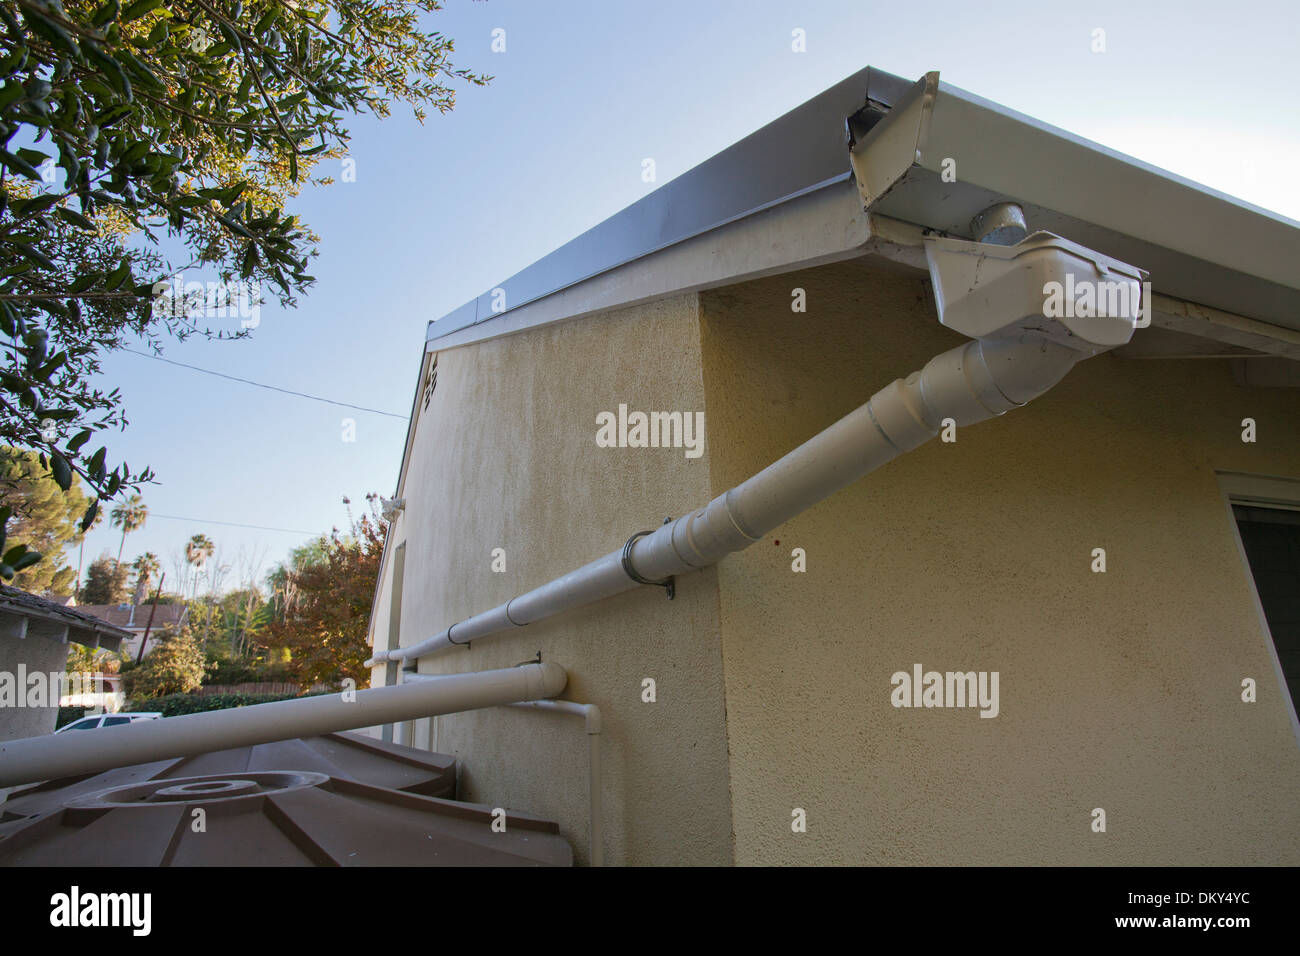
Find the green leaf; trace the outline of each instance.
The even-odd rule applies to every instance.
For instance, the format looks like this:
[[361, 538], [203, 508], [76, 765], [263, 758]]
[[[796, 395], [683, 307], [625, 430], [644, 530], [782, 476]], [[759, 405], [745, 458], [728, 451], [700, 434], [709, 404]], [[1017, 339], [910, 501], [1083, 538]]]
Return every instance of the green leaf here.
[[96, 27], [101, 27], [117, 18], [120, 8], [119, 0], [109, 0], [110, 1], [96, 11], [91, 21], [92, 25]]
[[68, 292], [75, 295], [85, 291], [93, 286], [103, 278], [103, 273], [91, 272], [82, 275], [72, 282], [68, 288]]
[[[39, 215], [58, 203], [60, 197], [56, 195], [45, 195], [23, 200], [16, 200], [11, 203], [11, 209], [16, 217], [25, 217], [31, 215]], [[20, 153], [25, 151], [20, 149]]]
[[150, 148], [150, 144], [146, 141], [135, 141], [120, 158], [119, 162], [129, 165], [138, 161], [144, 157], [148, 152]]
[[71, 488], [72, 476], [72, 471], [69, 463], [63, 455], [53, 452], [50, 457], [52, 474], [56, 482], [63, 491], [67, 491]]
[[59, 218], [81, 229], [92, 232], [98, 232], [97, 228], [94, 222], [78, 213], [65, 207], [61, 207], [55, 211], [55, 215]]
[[242, 259], [241, 268], [241, 277], [249, 279], [259, 262], [259, 257], [256, 243], [250, 242]]
[[91, 429], [84, 429], [67, 442], [67, 450], [71, 453], [75, 454], [85, 442], [91, 438], [93, 433]]
[[89, 529], [97, 515], [100, 503], [99, 499], [95, 498], [90, 503], [80, 524], [80, 529], [83, 533]]
[[12, 154], [0, 148], [0, 163], [32, 180], [38, 181], [42, 180], [40, 172], [18, 156]]
[[10, 243], [17, 248], [18, 252], [41, 268], [52, 272], [56, 268], [54, 262], [41, 252], [14, 237], [10, 237]]
[[[109, 81], [118, 91], [129, 104], [134, 101], [130, 82], [118, 61], [101, 50], [97, 44], [92, 41], [82, 39], [80, 43], [80, 49], [89, 61], [104, 70]], [[107, 125], [101, 121], [100, 125]]]
[[112, 292], [116, 290], [131, 277], [130, 262], [125, 262], [109, 273], [105, 280], [105, 287]]
[[24, 91], [22, 85], [16, 80], [11, 78], [0, 92], [0, 110], [5, 109], [23, 95]]
[[161, 5], [164, 0], [137, 0], [137, 2], [131, 4], [122, 11], [119, 22], [124, 23], [130, 22], [143, 16]]
[[27, 551], [17, 562], [12, 564], [14, 571], [19, 572], [41, 561], [43, 557], [41, 553], [33, 551]]

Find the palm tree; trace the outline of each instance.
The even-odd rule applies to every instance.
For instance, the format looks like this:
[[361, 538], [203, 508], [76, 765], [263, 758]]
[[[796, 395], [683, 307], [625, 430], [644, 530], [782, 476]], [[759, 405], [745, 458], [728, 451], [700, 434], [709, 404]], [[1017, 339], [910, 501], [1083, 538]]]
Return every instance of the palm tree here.
[[111, 525], [122, 528], [122, 536], [116, 563], [120, 566], [122, 552], [127, 534], [140, 529], [144, 526], [148, 513], [147, 507], [143, 502], [140, 495], [134, 494], [126, 501], [115, 506], [111, 512]]
[[187, 562], [195, 568], [194, 579], [194, 586], [192, 590], [192, 601], [197, 588], [198, 573], [215, 551], [215, 547], [212, 541], [205, 534], [195, 534], [187, 543], [185, 551]]
[[160, 562], [157, 556], [151, 552], [147, 552], [137, 557], [132, 566], [136, 573], [136, 583], [133, 602], [137, 607], [142, 603], [147, 591], [153, 574], [160, 570]]
[[[80, 531], [78, 541], [78, 554], [77, 581], [74, 593], [74, 604], [79, 603], [81, 599], [83, 562], [86, 531]], [[102, 511], [97, 510], [91, 523], [89, 530], [97, 527], [102, 520], [104, 515]]]

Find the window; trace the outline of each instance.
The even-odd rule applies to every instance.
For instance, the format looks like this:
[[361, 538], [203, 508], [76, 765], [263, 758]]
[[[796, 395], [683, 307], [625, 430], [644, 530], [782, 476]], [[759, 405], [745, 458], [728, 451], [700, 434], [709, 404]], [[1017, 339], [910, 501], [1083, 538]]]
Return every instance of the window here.
[[1279, 680], [1286, 691], [1294, 729], [1300, 736], [1300, 721], [1296, 717], [1300, 704], [1300, 480], [1221, 472], [1218, 479], [1228, 501], [1243, 556], [1254, 588], [1263, 625], [1270, 637]]
[[1294, 705], [1300, 709], [1300, 511], [1233, 504], [1233, 511], [1266, 621], [1277, 651], [1280, 666]]
[[129, 724], [132, 718], [123, 716], [112, 716], [104, 718], [103, 726], [111, 726]]
[[92, 717], [90, 718], [83, 718], [69, 725], [67, 729], [72, 730], [94, 729], [98, 727], [100, 722], [100, 717]]

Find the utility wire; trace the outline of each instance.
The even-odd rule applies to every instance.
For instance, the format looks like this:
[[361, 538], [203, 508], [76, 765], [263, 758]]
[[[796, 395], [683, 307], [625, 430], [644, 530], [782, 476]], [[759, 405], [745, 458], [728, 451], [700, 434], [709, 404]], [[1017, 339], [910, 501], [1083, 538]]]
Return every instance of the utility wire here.
[[159, 518], [165, 519], [186, 521], [203, 524], [213, 524], [252, 529], [315, 536], [322, 534], [321, 532], [304, 531], [296, 529], [279, 528], [206, 519], [198, 519], [182, 516], [159, 514], [150, 511], [147, 516], [148, 519]]
[[257, 382], [177, 361], [160, 356], [129, 348], [125, 348], [121, 350], [143, 357], [218, 377], [302, 398], [399, 419], [405, 421], [408, 416], [342, 402]]

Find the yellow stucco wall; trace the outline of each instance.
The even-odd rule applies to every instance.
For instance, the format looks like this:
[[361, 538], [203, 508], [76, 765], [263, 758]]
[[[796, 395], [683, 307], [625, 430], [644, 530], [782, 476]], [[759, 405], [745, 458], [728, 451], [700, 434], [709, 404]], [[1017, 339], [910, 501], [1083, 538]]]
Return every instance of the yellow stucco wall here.
[[[401, 624], [402, 642], [408, 645], [622, 546], [631, 530], [649, 529], [708, 495], [709, 452], [689, 460], [680, 449], [601, 449], [595, 443], [597, 414], [625, 403], [633, 410], [705, 411], [696, 296], [690, 295], [439, 353], [437, 389], [419, 424], [408, 468], [402, 524], [389, 547], [407, 541]], [[677, 599], [670, 605], [661, 590], [649, 588], [421, 662], [425, 673], [459, 672], [509, 666], [541, 654], [569, 668], [567, 699], [595, 703], [602, 709], [606, 863], [730, 863], [732, 855], [716, 576], [712, 570], [678, 580]], [[498, 708], [437, 719], [433, 746], [461, 759], [460, 797], [557, 819], [581, 863], [587, 859], [587, 740], [580, 718]], [[642, 702], [642, 679], [656, 680], [657, 702]], [[490, 570], [495, 547], [506, 551], [506, 573]]]
[[[1031, 406], [961, 431], [953, 444], [930, 443], [824, 502], [718, 567], [736, 863], [1037, 864], [1300, 864], [1300, 754], [1214, 469], [1300, 477], [1300, 392], [1236, 388], [1225, 362], [1128, 362], [1110, 355], [1089, 360]], [[923, 281], [843, 263], [700, 295], [712, 494], [723, 492], [962, 338], [939, 327]], [[984, 720], [974, 710], [893, 708], [890, 676], [917, 663], [929, 670], [999, 671], [1001, 714]], [[1259, 443], [1242, 444], [1240, 420], [1250, 415], [1259, 422]], [[1259, 702], [1240, 702], [1242, 677], [1258, 680]], [[793, 287], [807, 289], [808, 313], [791, 313]], [[807, 573], [790, 571], [795, 546], [807, 549]], [[1108, 572], [1090, 571], [1095, 547], [1106, 548]], [[790, 830], [795, 807], [807, 811], [807, 833]], [[1092, 833], [1092, 809], [1107, 813], [1107, 833]]]

